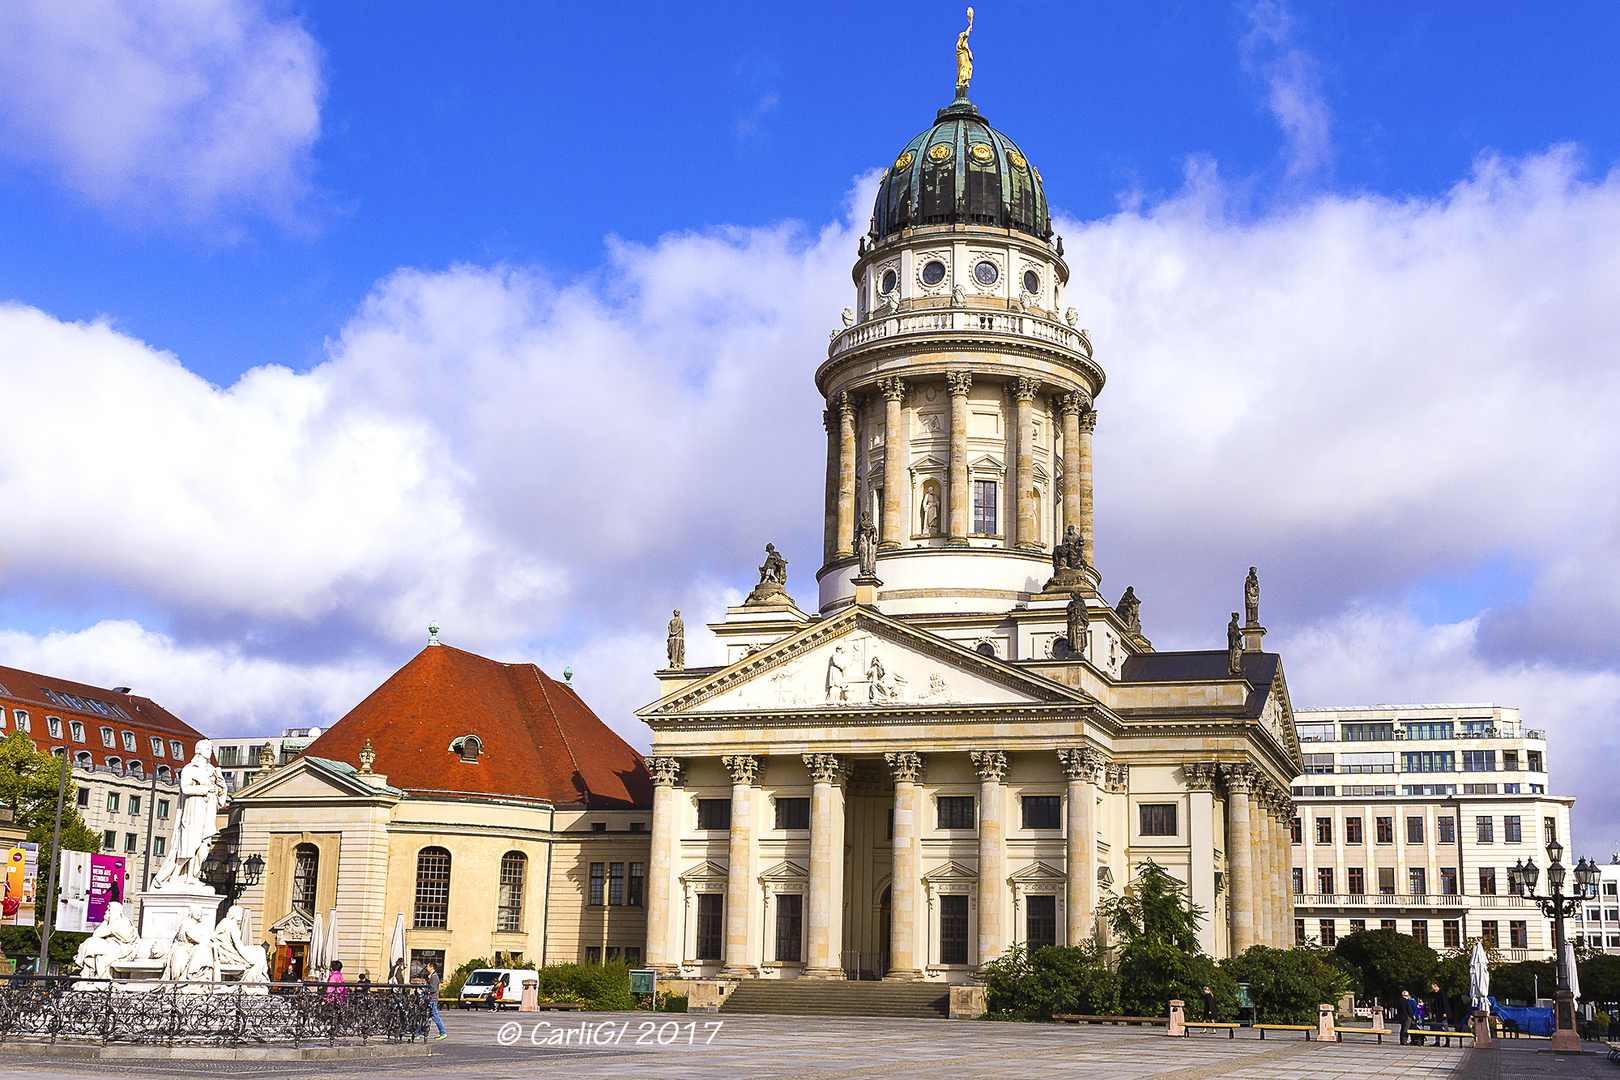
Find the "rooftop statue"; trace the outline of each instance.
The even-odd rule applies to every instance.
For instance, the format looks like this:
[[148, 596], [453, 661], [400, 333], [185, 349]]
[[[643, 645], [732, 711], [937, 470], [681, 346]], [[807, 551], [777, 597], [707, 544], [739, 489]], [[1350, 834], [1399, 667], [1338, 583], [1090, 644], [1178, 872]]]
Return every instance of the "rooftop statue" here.
[[957, 76], [956, 82], [958, 93], [964, 95], [972, 76], [972, 54], [968, 44], [968, 39], [972, 29], [973, 10], [970, 6], [967, 10], [968, 28], [959, 34], [956, 49]]
[[1238, 624], [1238, 613], [1233, 612], [1227, 630], [1227, 639], [1229, 670], [1229, 674], [1236, 676], [1242, 676], [1242, 656], [1243, 648], [1242, 633]]
[[1246, 625], [1251, 627], [1259, 625], [1259, 605], [1260, 591], [1256, 567], [1251, 566], [1245, 584], [1245, 603]]
[[667, 652], [668, 666], [670, 670], [684, 670], [685, 656], [684, 625], [679, 609], [675, 609], [667, 630]]
[[790, 602], [785, 589], [787, 561], [776, 550], [773, 543], [767, 543], [765, 562], [759, 567], [760, 581], [744, 603], [753, 604], [776, 603]]

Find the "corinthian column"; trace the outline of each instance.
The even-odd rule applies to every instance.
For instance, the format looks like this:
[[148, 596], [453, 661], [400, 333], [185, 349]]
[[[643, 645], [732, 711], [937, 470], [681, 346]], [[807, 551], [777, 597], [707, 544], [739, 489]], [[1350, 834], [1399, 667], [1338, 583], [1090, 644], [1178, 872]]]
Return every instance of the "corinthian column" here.
[[654, 782], [651, 850], [649, 859], [646, 958], [649, 965], [664, 975], [678, 971], [681, 955], [681, 944], [677, 939], [679, 928], [672, 916], [676, 857], [680, 827], [676, 791], [682, 766], [678, 759], [667, 757], [652, 757], [644, 760]]
[[750, 887], [754, 857], [754, 839], [751, 820], [754, 796], [753, 785], [760, 763], [757, 755], [725, 756], [721, 761], [733, 779], [730, 827], [729, 860], [726, 897], [725, 964], [721, 975], [744, 977], [757, 974], [757, 966], [749, 964], [750, 918], [754, 908]]
[[903, 525], [909, 518], [902, 496], [906, 462], [903, 450], [905, 441], [902, 430], [902, 401], [905, 389], [903, 381], [897, 377], [888, 377], [877, 381], [885, 402], [884, 494], [883, 501], [880, 548], [898, 548], [903, 540]]
[[[1064, 444], [1063, 503], [1063, 515], [1059, 534], [1064, 536], [1071, 525], [1079, 530], [1082, 514], [1080, 417], [1084, 407], [1084, 399], [1080, 394], [1072, 392], [1063, 395], [1060, 400]], [[1089, 563], [1091, 556], [1088, 549], [1084, 554]]]
[[842, 801], [840, 762], [836, 756], [829, 754], [804, 754], [803, 759], [812, 779], [809, 882], [808, 947], [807, 965], [801, 977], [817, 979], [841, 979], [845, 977], [840, 963], [842, 919], [841, 891], [836, 882], [837, 859], [842, 853], [837, 831]]
[[1078, 477], [1079, 529], [1083, 544], [1084, 559], [1088, 566], [1096, 566], [1093, 524], [1093, 473], [1092, 434], [1096, 425], [1097, 412], [1093, 409], [1088, 409], [1078, 418]]
[[1067, 895], [1066, 914], [1067, 946], [1077, 946], [1092, 936], [1096, 873], [1095, 868], [1095, 787], [1100, 780], [1106, 759], [1096, 749], [1088, 748], [1058, 749], [1057, 755], [1067, 778]]
[[1255, 892], [1250, 799], [1255, 773], [1253, 766], [1242, 763], [1221, 766], [1228, 792], [1227, 807], [1227, 847], [1230, 876], [1230, 955], [1237, 956], [1256, 941], [1254, 915]]
[[1036, 532], [1034, 477], [1034, 446], [1032, 406], [1040, 385], [1037, 379], [1019, 377], [1014, 384], [1017, 431], [1017, 458], [1015, 472], [1017, 490], [1015, 496], [1016, 526], [1016, 546], [1022, 548], [1040, 547]]
[[1191, 839], [1189, 887], [1190, 900], [1211, 914], [1211, 920], [1199, 931], [1200, 946], [1208, 955], [1217, 956], [1218, 929], [1214, 924], [1216, 897], [1214, 886], [1214, 853], [1216, 833], [1213, 789], [1216, 777], [1216, 767], [1213, 763], [1194, 762], [1183, 765], [1183, 770], [1189, 797], [1188, 835]]
[[1278, 893], [1278, 903], [1281, 916], [1281, 930], [1279, 947], [1291, 947], [1294, 942], [1294, 898], [1292, 890], [1292, 862], [1291, 823], [1298, 810], [1290, 796], [1285, 794], [1281, 801], [1278, 829], [1279, 849], [1278, 871], [1284, 883]]
[[916, 812], [916, 783], [923, 770], [923, 756], [914, 752], [892, 752], [884, 755], [894, 777], [894, 820], [892, 850], [891, 915], [890, 963], [885, 979], [916, 981], [924, 976], [917, 962], [917, 917], [920, 880]]
[[972, 384], [972, 374], [968, 372], [952, 372], [947, 375], [950, 395], [950, 449], [948, 501], [949, 505], [949, 529], [948, 544], [967, 545], [971, 499], [968, 477], [967, 420], [967, 396]]
[[840, 482], [840, 455], [841, 439], [837, 410], [830, 408], [823, 412], [824, 427], [827, 433], [827, 454], [824, 517], [824, 547], [823, 564], [830, 564], [834, 559], [837, 544]]
[[854, 403], [849, 392], [841, 392], [836, 397], [840, 422], [839, 469], [835, 547], [834, 557], [839, 559], [853, 557], [854, 527], [856, 449]]
[[1002, 815], [1002, 781], [1007, 768], [1007, 759], [1004, 751], [970, 751], [970, 758], [981, 780], [978, 828], [979, 840], [978, 887], [978, 940], [977, 963], [981, 969], [999, 956], [1004, 946], [1005, 929], [1002, 925], [1003, 907], [1002, 901], [1005, 884], [1005, 842]]
[[1269, 832], [1272, 796], [1271, 782], [1262, 776], [1257, 776], [1255, 794], [1251, 801], [1251, 826], [1253, 841], [1254, 872], [1256, 897], [1254, 910], [1256, 943], [1270, 946], [1275, 914], [1272, 902], [1272, 856]]

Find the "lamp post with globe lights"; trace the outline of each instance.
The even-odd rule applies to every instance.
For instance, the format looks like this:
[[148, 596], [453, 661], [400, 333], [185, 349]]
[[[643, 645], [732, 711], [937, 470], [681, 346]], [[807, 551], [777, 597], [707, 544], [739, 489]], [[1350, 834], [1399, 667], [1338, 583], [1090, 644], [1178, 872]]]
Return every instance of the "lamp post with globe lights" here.
[[1564, 919], [1576, 913], [1581, 900], [1596, 896], [1600, 872], [1596, 864], [1584, 857], [1579, 859], [1573, 871], [1573, 891], [1567, 895], [1563, 892], [1567, 871], [1561, 860], [1564, 849], [1555, 837], [1546, 846], [1549, 862], [1545, 873], [1550, 894], [1543, 896], [1535, 893], [1541, 872], [1532, 858], [1518, 862], [1509, 871], [1509, 882], [1514, 891], [1536, 902], [1543, 912], [1554, 924], [1553, 940], [1556, 978], [1555, 1005], [1555, 1028], [1552, 1038], [1552, 1049], [1561, 1052], [1580, 1051], [1580, 1042], [1574, 1019], [1574, 996], [1571, 987], [1571, 976], [1565, 955]]

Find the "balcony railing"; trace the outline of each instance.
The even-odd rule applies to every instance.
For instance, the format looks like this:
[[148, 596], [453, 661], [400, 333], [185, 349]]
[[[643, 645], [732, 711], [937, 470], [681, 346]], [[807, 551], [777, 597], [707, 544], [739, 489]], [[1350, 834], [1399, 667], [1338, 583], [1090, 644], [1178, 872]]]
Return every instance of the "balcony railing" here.
[[1028, 313], [988, 311], [979, 309], [935, 309], [888, 315], [878, 314], [839, 333], [829, 346], [829, 357], [878, 341], [917, 335], [959, 332], [1002, 335], [1044, 342], [1090, 357], [1092, 353], [1090, 341], [1084, 333], [1052, 320]]
[[1294, 907], [1467, 907], [1471, 898], [1456, 894], [1427, 893], [1423, 894], [1294, 894]]

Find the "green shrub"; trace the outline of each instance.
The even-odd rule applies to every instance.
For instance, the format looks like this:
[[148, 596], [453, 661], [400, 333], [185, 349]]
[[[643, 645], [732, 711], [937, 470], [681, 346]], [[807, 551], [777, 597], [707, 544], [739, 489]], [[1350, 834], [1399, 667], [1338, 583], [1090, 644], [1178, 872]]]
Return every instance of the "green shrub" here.
[[1119, 1013], [1119, 982], [1094, 945], [1075, 947], [1043, 947], [1029, 954], [1023, 945], [1015, 945], [987, 967], [986, 1010], [1002, 1019], [1047, 1020], [1058, 1014], [1110, 1015]]
[[570, 964], [554, 965], [538, 969], [539, 990], [542, 995], [552, 995], [569, 990], [592, 1011], [629, 1011], [635, 1008], [636, 1000], [629, 990], [628, 966], [622, 961], [615, 960], [604, 964]]
[[1224, 1018], [1236, 1017], [1236, 982], [1210, 958], [1202, 954], [1185, 952], [1173, 945], [1160, 941], [1143, 940], [1122, 950], [1117, 972], [1120, 991], [1120, 1010], [1127, 1015], [1159, 1017], [1168, 1015], [1168, 1002], [1173, 999], [1183, 1000], [1194, 1015], [1201, 1015], [1202, 986], [1209, 986], [1216, 998], [1217, 1014]]
[[461, 990], [466, 980], [474, 971], [492, 966], [486, 958], [474, 958], [465, 962], [456, 969], [441, 987], [441, 997], [450, 998], [458, 998]]
[[1309, 1024], [1317, 1022], [1320, 1004], [1335, 1004], [1351, 987], [1350, 977], [1343, 969], [1331, 962], [1329, 950], [1305, 947], [1283, 950], [1254, 945], [1238, 957], [1222, 961], [1220, 967], [1236, 982], [1248, 983], [1259, 1021], [1274, 1023]]

